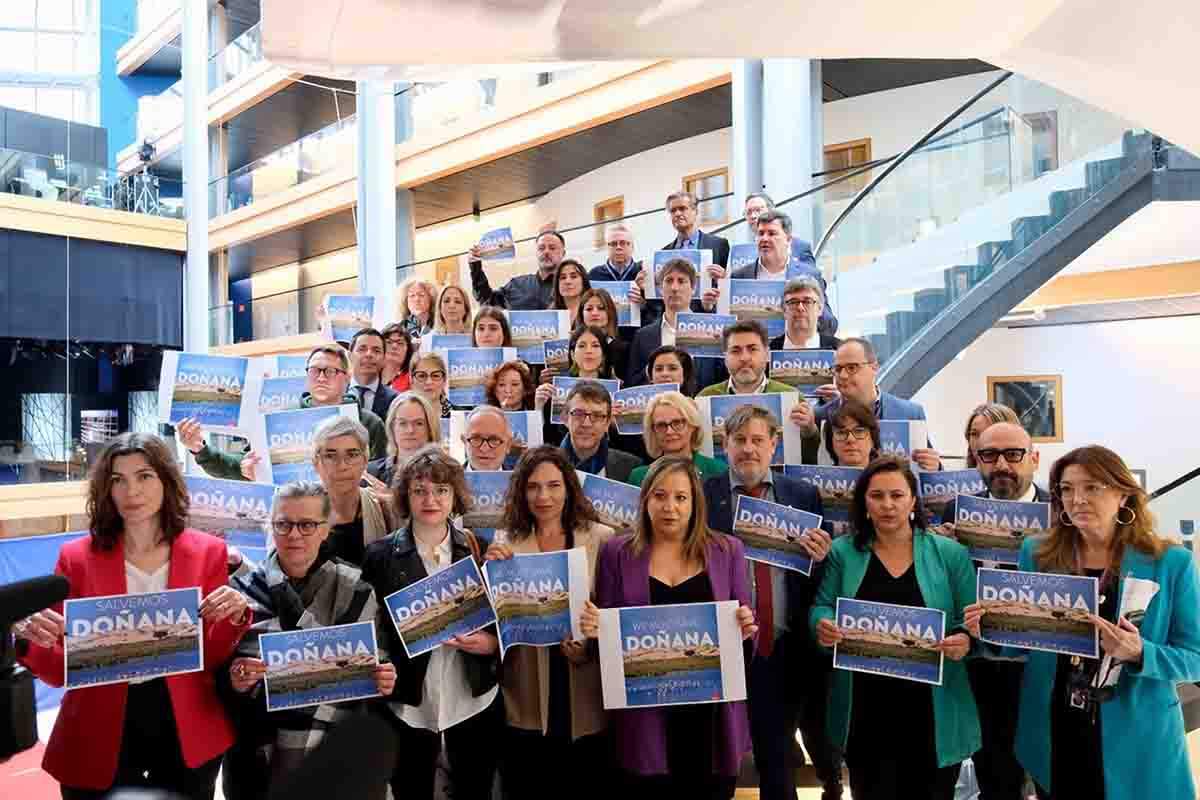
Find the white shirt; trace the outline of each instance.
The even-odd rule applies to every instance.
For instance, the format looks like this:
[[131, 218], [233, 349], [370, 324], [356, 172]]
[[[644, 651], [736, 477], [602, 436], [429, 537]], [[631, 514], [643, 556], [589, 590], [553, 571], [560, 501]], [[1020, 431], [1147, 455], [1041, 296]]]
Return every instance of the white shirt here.
[[[441, 732], [475, 715], [490, 706], [499, 690], [498, 685], [479, 697], [473, 697], [467, 680], [463, 653], [455, 648], [441, 646], [432, 651], [422, 687], [421, 704], [415, 707], [399, 703], [391, 703], [392, 708], [409, 727]], [[451, 566], [452, 551], [449, 533], [433, 551], [427, 552], [418, 545], [418, 552], [428, 575], [433, 575]]]
[[[760, 394], [764, 393], [769, 380], [768, 376], [764, 373], [758, 387], [753, 391], [748, 394]], [[727, 382], [728, 394], [738, 394], [732, 377], [731, 376]]]
[[[357, 394], [361, 394], [362, 398], [361, 408], [372, 409], [374, 397], [378, 390], [381, 381], [377, 378], [372, 384], [363, 384], [356, 381], [352, 381], [352, 390]], [[358, 391], [361, 387], [361, 393]]]
[[675, 326], [669, 323], [666, 312], [661, 319], [661, 339], [660, 346], [670, 345], [674, 347], [676, 339], [676, 331]]
[[[125, 572], [127, 588], [127, 593], [134, 594], [161, 592], [166, 590], [170, 563], [169, 559], [161, 567], [151, 573], [144, 572], [129, 561], [125, 561]], [[128, 680], [129, 684], [138, 684], [147, 682], [155, 678], [147, 677]]]
[[798, 344], [792, 341], [789, 334], [785, 330], [784, 343], [784, 350], [814, 349], [820, 349], [820, 334], [816, 332], [802, 344]]

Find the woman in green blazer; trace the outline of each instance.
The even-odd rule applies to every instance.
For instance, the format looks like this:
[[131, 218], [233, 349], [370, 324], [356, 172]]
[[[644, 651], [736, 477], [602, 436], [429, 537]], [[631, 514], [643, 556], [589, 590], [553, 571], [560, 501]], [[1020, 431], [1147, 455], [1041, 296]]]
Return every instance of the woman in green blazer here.
[[829, 649], [843, 639], [834, 615], [838, 597], [938, 609], [945, 613], [945, 635], [936, 647], [946, 658], [940, 687], [886, 676], [835, 669], [828, 713], [829, 738], [844, 749], [854, 800], [898, 800], [915, 797], [951, 800], [962, 761], [980, 748], [981, 736], [976, 707], [963, 662], [972, 641], [961, 629], [964, 608], [975, 601], [975, 570], [964, 546], [927, 531], [914, 475], [906, 460], [885, 456], [872, 461], [857, 480], [850, 513], [855, 535], [837, 538], [826, 560], [824, 576], [810, 614], [810, 623], [819, 645]]
[[[690, 459], [700, 475], [701, 483], [728, 470], [727, 463], [705, 456], [699, 452], [703, 436], [703, 423], [698, 408], [692, 399], [676, 391], [670, 391], [651, 397], [643, 413], [643, 438], [647, 452], [652, 459], [674, 456]], [[640, 466], [631, 472], [628, 482], [633, 485], [640, 486], [651, 466]], [[622, 410], [614, 406], [614, 417], [620, 417]]]
[[[1018, 758], [1037, 783], [1040, 798], [1103, 800], [1194, 800], [1196, 793], [1190, 767], [1177, 683], [1200, 681], [1200, 584], [1191, 552], [1159, 537], [1142, 488], [1117, 454], [1100, 446], [1086, 446], [1067, 453], [1051, 468], [1052, 526], [1046, 535], [1025, 540], [1020, 556], [1019, 570], [1096, 576], [1100, 583], [1100, 614], [1091, 616], [1100, 633], [1101, 659], [1076, 658], [1048, 652], [1028, 651], [1023, 677], [1015, 750]], [[965, 627], [977, 637], [984, 608], [974, 604], [966, 612]]]

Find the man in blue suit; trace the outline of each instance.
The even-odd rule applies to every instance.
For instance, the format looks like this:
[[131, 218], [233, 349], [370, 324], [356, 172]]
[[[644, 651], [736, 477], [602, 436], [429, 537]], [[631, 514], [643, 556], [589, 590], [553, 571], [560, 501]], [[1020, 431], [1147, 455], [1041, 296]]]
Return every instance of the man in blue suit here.
[[[766, 800], [792, 800], [796, 797], [794, 732], [801, 727], [805, 744], [824, 786], [824, 798], [842, 797], [840, 759], [824, 733], [824, 699], [828, 692], [829, 662], [811, 642], [805, 622], [820, 582], [822, 562], [830, 549], [831, 539], [823, 530], [809, 529], [801, 543], [815, 562], [810, 576], [756, 562], [752, 566], [756, 623], [759, 627], [754, 658], [748, 668], [748, 696], [753, 751], [760, 782], [760, 797]], [[724, 445], [731, 470], [705, 482], [704, 489], [708, 501], [708, 527], [731, 534], [737, 495], [748, 495], [820, 515], [824, 512], [820, 496], [811, 485], [771, 472], [771, 460], [781, 435], [780, 422], [766, 409], [748, 405], [737, 408], [724, 423]]]

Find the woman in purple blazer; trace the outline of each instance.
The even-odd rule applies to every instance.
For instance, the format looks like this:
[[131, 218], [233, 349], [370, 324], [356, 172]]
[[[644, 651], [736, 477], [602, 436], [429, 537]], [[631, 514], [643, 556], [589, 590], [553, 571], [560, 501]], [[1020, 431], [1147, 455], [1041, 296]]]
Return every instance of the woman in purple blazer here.
[[[609, 540], [600, 552], [596, 570], [596, 604], [588, 603], [580, 624], [585, 635], [596, 638], [599, 632], [599, 608], [628, 607], [736, 600], [741, 604], [737, 616], [745, 640], [757, 631], [749, 604], [747, 569], [742, 542], [708, 528], [702, 484], [690, 459], [662, 458], [651, 467], [642, 485], [638, 526], [634, 534]], [[721, 703], [617, 710], [610, 717], [618, 761], [631, 796], [687, 797], [720, 800], [732, 798], [742, 758], [750, 748], [749, 726], [745, 702]]]

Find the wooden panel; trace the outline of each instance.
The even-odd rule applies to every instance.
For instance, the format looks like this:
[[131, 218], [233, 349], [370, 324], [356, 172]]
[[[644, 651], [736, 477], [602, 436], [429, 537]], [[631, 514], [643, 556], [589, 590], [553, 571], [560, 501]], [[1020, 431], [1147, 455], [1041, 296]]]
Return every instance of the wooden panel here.
[[1174, 264], [1063, 275], [1056, 277], [1020, 304], [1014, 311], [1031, 311], [1036, 309], [1127, 300], [1141, 300], [1200, 294], [1200, 260]]
[[85, 514], [87, 483], [82, 481], [52, 483], [22, 484], [0, 487], [0, 537], [26, 536], [85, 529], [88, 523]]
[[9, 194], [0, 194], [0, 228], [164, 249], [181, 252], [186, 251], [186, 226], [183, 221], [148, 215]]
[[251, 341], [210, 348], [210, 352], [217, 354], [253, 357], [290, 354], [307, 354], [316, 346], [329, 343], [328, 339], [315, 332], [290, 336]]

